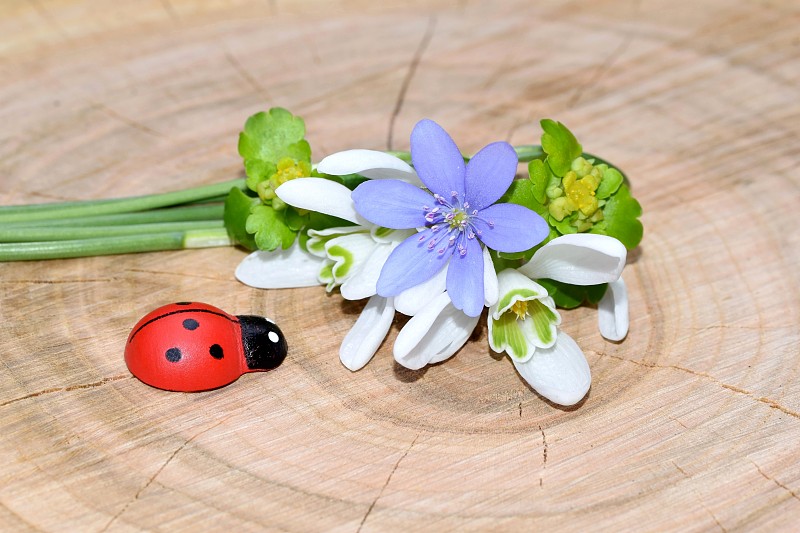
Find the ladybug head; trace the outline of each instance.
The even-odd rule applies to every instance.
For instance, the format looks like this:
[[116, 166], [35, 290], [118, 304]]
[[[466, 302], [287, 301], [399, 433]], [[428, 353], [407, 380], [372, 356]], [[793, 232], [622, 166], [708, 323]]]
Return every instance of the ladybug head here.
[[260, 316], [246, 315], [237, 316], [240, 322], [246, 362], [249, 370], [267, 370], [276, 368], [282, 363], [287, 353], [287, 343], [280, 329], [272, 322]]

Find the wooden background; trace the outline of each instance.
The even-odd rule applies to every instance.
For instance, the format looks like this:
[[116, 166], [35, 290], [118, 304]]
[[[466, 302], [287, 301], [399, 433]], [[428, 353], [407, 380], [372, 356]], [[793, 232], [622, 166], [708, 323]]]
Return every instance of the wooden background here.
[[[593, 372], [593, 387], [582, 406], [566, 410], [543, 401], [515, 373], [508, 359], [488, 351], [485, 325], [453, 360], [415, 373], [393, 364], [390, 338], [366, 369], [351, 374], [338, 361], [336, 348], [363, 305], [345, 302], [319, 288], [266, 292], [242, 286], [231, 275], [245, 252], [233, 248], [0, 265], [0, 529], [10, 531], [241, 531], [526, 530], [792, 530], [800, 520], [800, 310], [799, 283], [800, 23], [796, 3], [775, 1], [419, 2], [414, 7], [384, 2], [130, 0], [7, 0], [0, 4], [0, 198], [3, 204], [144, 194], [225, 180], [241, 174], [236, 137], [247, 115], [277, 104], [305, 117], [315, 159], [344, 148], [406, 148], [413, 123], [425, 116], [444, 124], [464, 150], [473, 151], [491, 141], [536, 142], [539, 118], [552, 117], [567, 123], [588, 149], [615, 162], [629, 174], [645, 211], [645, 239], [626, 270], [632, 318], [629, 337], [619, 345], [601, 339], [594, 308], [564, 312], [564, 329], [583, 346]], [[199, 394], [166, 393], [145, 386], [129, 375], [123, 361], [124, 340], [133, 324], [154, 306], [178, 300], [204, 300], [237, 314], [262, 313], [275, 318], [291, 342], [290, 358], [274, 373], [248, 375], [225, 389]]]

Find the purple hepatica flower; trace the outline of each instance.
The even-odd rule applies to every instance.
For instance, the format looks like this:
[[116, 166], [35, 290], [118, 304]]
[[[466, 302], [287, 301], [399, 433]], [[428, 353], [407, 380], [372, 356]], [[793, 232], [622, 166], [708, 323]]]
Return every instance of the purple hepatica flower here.
[[491, 249], [503, 252], [520, 252], [531, 248], [543, 240], [549, 231], [547, 224], [538, 214], [520, 205], [496, 202], [508, 189], [515, 176], [518, 162], [516, 151], [506, 142], [497, 142], [486, 146], [465, 165], [461, 154], [451, 137], [435, 122], [426, 119], [417, 123], [411, 135], [411, 154], [414, 167], [429, 193], [409, 183], [397, 180], [371, 180], [360, 185], [352, 194], [356, 210], [366, 219], [381, 226], [393, 229], [424, 228], [421, 232], [406, 239], [392, 252], [381, 271], [377, 286], [378, 295], [387, 297], [394, 296], [429, 279], [449, 263], [447, 274], [447, 292], [454, 306], [470, 316], [477, 317], [484, 307], [484, 263], [481, 242]]

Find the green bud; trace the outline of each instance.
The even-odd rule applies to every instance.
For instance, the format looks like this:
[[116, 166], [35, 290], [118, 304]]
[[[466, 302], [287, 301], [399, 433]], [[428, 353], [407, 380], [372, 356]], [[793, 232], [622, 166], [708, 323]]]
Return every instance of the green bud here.
[[588, 161], [582, 157], [579, 157], [572, 161], [571, 170], [575, 172], [580, 179], [593, 171], [593, 165]]

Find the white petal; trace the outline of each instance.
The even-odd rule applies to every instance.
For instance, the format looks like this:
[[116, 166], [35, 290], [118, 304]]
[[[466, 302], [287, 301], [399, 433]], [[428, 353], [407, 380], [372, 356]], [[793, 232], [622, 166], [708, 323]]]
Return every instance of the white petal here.
[[617, 280], [609, 283], [607, 291], [601, 300], [598, 305], [598, 324], [602, 336], [608, 340], [617, 341], [624, 339], [628, 332], [629, 325], [628, 300], [626, 285], [621, 277]]
[[333, 227], [320, 230], [308, 230], [307, 233], [309, 238], [306, 243], [306, 247], [309, 253], [323, 258], [327, 258], [327, 254], [325, 250], [325, 244], [335, 236], [345, 235], [359, 232], [366, 233], [366, 229], [360, 226], [346, 226], [342, 227]]
[[392, 155], [380, 151], [360, 149], [353, 149], [332, 154], [322, 160], [317, 166], [317, 170], [322, 173], [334, 175], [360, 174], [371, 179], [398, 179], [421, 185], [420, 181], [412, 167], [402, 160]]
[[337, 217], [369, 228], [372, 224], [361, 217], [356, 211], [351, 196], [351, 191], [341, 184], [322, 178], [302, 178], [288, 181], [277, 188], [275, 192], [284, 202], [297, 208], [315, 211]]
[[369, 299], [359, 318], [343, 340], [339, 353], [342, 364], [350, 370], [355, 371], [365, 366], [374, 355], [389, 331], [394, 315], [394, 310], [391, 298], [386, 298], [375, 295]]
[[296, 241], [288, 250], [264, 251], [256, 251], [247, 256], [237, 267], [235, 271], [235, 277], [243, 283], [252, 287], [270, 289], [282, 288], [305, 287], [319, 285], [318, 273], [322, 263], [319, 258], [303, 250]]
[[391, 252], [398, 245], [396, 244], [375, 244], [370, 255], [360, 268], [355, 272], [344, 282], [340, 288], [341, 296], [348, 300], [357, 300], [373, 296], [376, 292], [376, 285], [382, 268]]
[[336, 283], [341, 284], [359, 269], [367, 261], [373, 250], [377, 245], [368, 233], [353, 233], [351, 234], [343, 235], [330, 240], [325, 243], [325, 250], [328, 258], [334, 261], [333, 272]]
[[453, 355], [468, 339], [478, 322], [479, 317], [471, 317], [454, 308], [447, 293], [442, 293], [427, 305], [405, 325], [398, 335], [394, 345], [394, 356], [396, 361], [407, 368], [414, 370], [419, 369], [426, 365], [442, 361]]
[[516, 369], [535, 391], [549, 400], [557, 404], [567, 406], [576, 404], [585, 396], [591, 384], [591, 373], [585, 357], [581, 350], [572, 338], [560, 330], [555, 345], [548, 349], [537, 349], [532, 358], [527, 363], [518, 363], [512, 360]]
[[609, 282], [618, 279], [625, 265], [627, 252], [623, 244], [614, 238], [603, 235], [581, 233], [561, 236], [549, 242], [536, 252], [530, 261], [517, 270], [533, 279], [548, 278], [576, 285], [591, 285]]
[[[499, 319], [501, 315], [509, 309], [513, 303], [519, 300], [544, 299], [548, 296], [547, 290], [543, 287], [518, 271], [514, 269], [505, 269], [498, 274], [498, 291], [499, 299], [496, 303], [490, 310], [491, 315], [495, 320]], [[529, 296], [525, 296], [526, 292]]]
[[484, 296], [485, 298], [484, 305], [490, 307], [496, 303], [498, 299], [498, 278], [488, 248], [484, 247], [483, 250], [484, 276]]
[[420, 284], [406, 290], [397, 295], [394, 302], [396, 310], [408, 316], [414, 316], [427, 304], [434, 298], [444, 292], [446, 288], [446, 280], [448, 267], [447, 265], [431, 278]]

